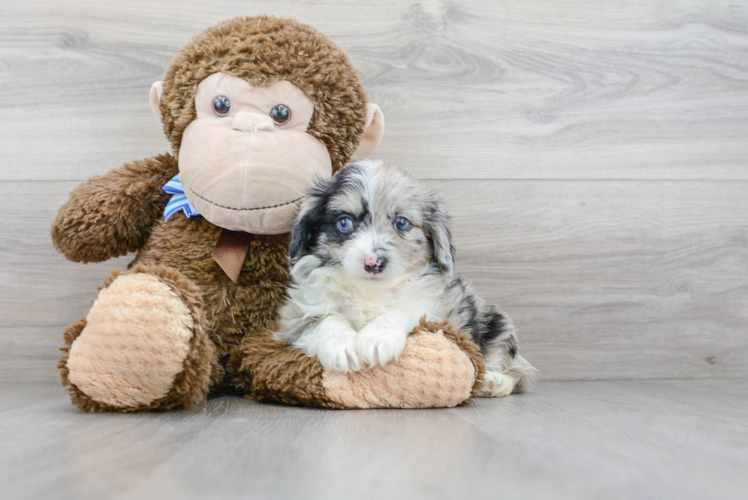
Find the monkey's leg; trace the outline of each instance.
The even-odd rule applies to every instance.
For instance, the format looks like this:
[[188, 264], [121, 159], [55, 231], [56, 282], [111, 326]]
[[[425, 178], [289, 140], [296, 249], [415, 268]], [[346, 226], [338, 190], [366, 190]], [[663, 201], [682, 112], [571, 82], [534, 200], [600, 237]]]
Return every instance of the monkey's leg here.
[[228, 367], [237, 389], [257, 400], [272, 400], [292, 404], [336, 408], [414, 408], [453, 407], [466, 401], [481, 385], [484, 367], [478, 346], [471, 342], [468, 334], [456, 332], [445, 323], [439, 324], [422, 320], [421, 324], [409, 335], [403, 355], [385, 365], [354, 373], [326, 372], [319, 361], [290, 345], [273, 340], [271, 330], [263, 329], [250, 333], [232, 352]]
[[117, 411], [124, 412], [168, 409], [192, 406], [204, 400], [217, 370], [215, 348], [203, 328], [205, 322], [201, 297], [197, 288], [190, 280], [174, 269], [163, 266], [136, 266], [126, 274], [115, 275], [105, 284], [87, 317], [70, 326], [65, 333], [66, 348], [58, 365], [64, 385], [69, 387], [74, 405], [88, 412]]

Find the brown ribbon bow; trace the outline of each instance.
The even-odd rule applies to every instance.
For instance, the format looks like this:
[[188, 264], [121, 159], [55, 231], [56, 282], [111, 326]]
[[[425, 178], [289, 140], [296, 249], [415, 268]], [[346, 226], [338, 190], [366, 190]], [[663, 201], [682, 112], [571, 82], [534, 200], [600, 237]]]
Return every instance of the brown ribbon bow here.
[[233, 282], [237, 283], [242, 267], [247, 255], [253, 236], [252, 234], [244, 232], [232, 231], [223, 228], [221, 234], [211, 256], [224, 271]]

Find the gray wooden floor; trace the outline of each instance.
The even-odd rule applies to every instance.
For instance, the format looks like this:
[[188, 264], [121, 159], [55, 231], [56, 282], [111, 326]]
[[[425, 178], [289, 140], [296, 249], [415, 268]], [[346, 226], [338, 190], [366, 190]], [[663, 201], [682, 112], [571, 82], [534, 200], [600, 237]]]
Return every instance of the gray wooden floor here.
[[746, 382], [685, 381], [551, 382], [540, 384], [533, 393], [496, 400], [480, 400], [472, 406], [446, 410], [412, 410], [330, 411], [259, 404], [237, 398], [218, 398], [195, 410], [149, 415], [88, 415], [72, 409], [63, 390], [50, 384], [0, 384], [0, 499], [145, 499], [272, 498], [293, 499], [393, 498], [658, 499], [745, 499], [748, 492], [748, 390]]

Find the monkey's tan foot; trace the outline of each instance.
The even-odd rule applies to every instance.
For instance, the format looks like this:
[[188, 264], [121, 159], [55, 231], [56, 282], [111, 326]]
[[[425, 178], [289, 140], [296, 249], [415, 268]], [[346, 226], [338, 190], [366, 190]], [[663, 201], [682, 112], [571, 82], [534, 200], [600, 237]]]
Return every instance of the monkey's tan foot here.
[[497, 371], [487, 371], [484, 376], [483, 385], [477, 392], [477, 397], [503, 397], [512, 394], [519, 380], [519, 378], [512, 375], [501, 373]]
[[127, 274], [117, 276], [102, 290], [85, 320], [80, 320], [69, 328], [65, 335], [69, 348], [59, 364], [64, 385], [70, 385], [74, 403], [86, 411], [136, 411], [164, 409], [194, 405], [204, 399], [207, 394], [216, 362], [215, 348], [202, 330], [202, 303], [196, 287], [185, 277], [176, 271], [162, 266], [142, 267], [135, 268]]

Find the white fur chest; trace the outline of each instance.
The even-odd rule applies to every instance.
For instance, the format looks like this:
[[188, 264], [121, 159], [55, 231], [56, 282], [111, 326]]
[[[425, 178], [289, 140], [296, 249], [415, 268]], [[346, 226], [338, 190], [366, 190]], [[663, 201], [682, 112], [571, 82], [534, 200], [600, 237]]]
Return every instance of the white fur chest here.
[[329, 282], [326, 292], [334, 303], [335, 312], [347, 318], [353, 327], [358, 331], [377, 317], [383, 314], [393, 312], [401, 312], [409, 317], [413, 326], [417, 325], [420, 318], [425, 315], [431, 318], [438, 314], [439, 297], [443, 289], [431, 279], [414, 278], [390, 287], [370, 286], [362, 286], [352, 283]]
[[304, 317], [323, 317], [333, 314], [341, 315], [346, 318], [354, 329], [359, 330], [380, 315], [390, 312], [401, 312], [408, 316], [412, 325], [416, 326], [421, 317], [425, 315], [432, 319], [441, 319], [440, 300], [445, 285], [436, 276], [419, 276], [388, 286], [380, 284], [360, 284], [328, 269], [321, 268], [306, 277], [303, 284], [290, 290], [291, 298]]

